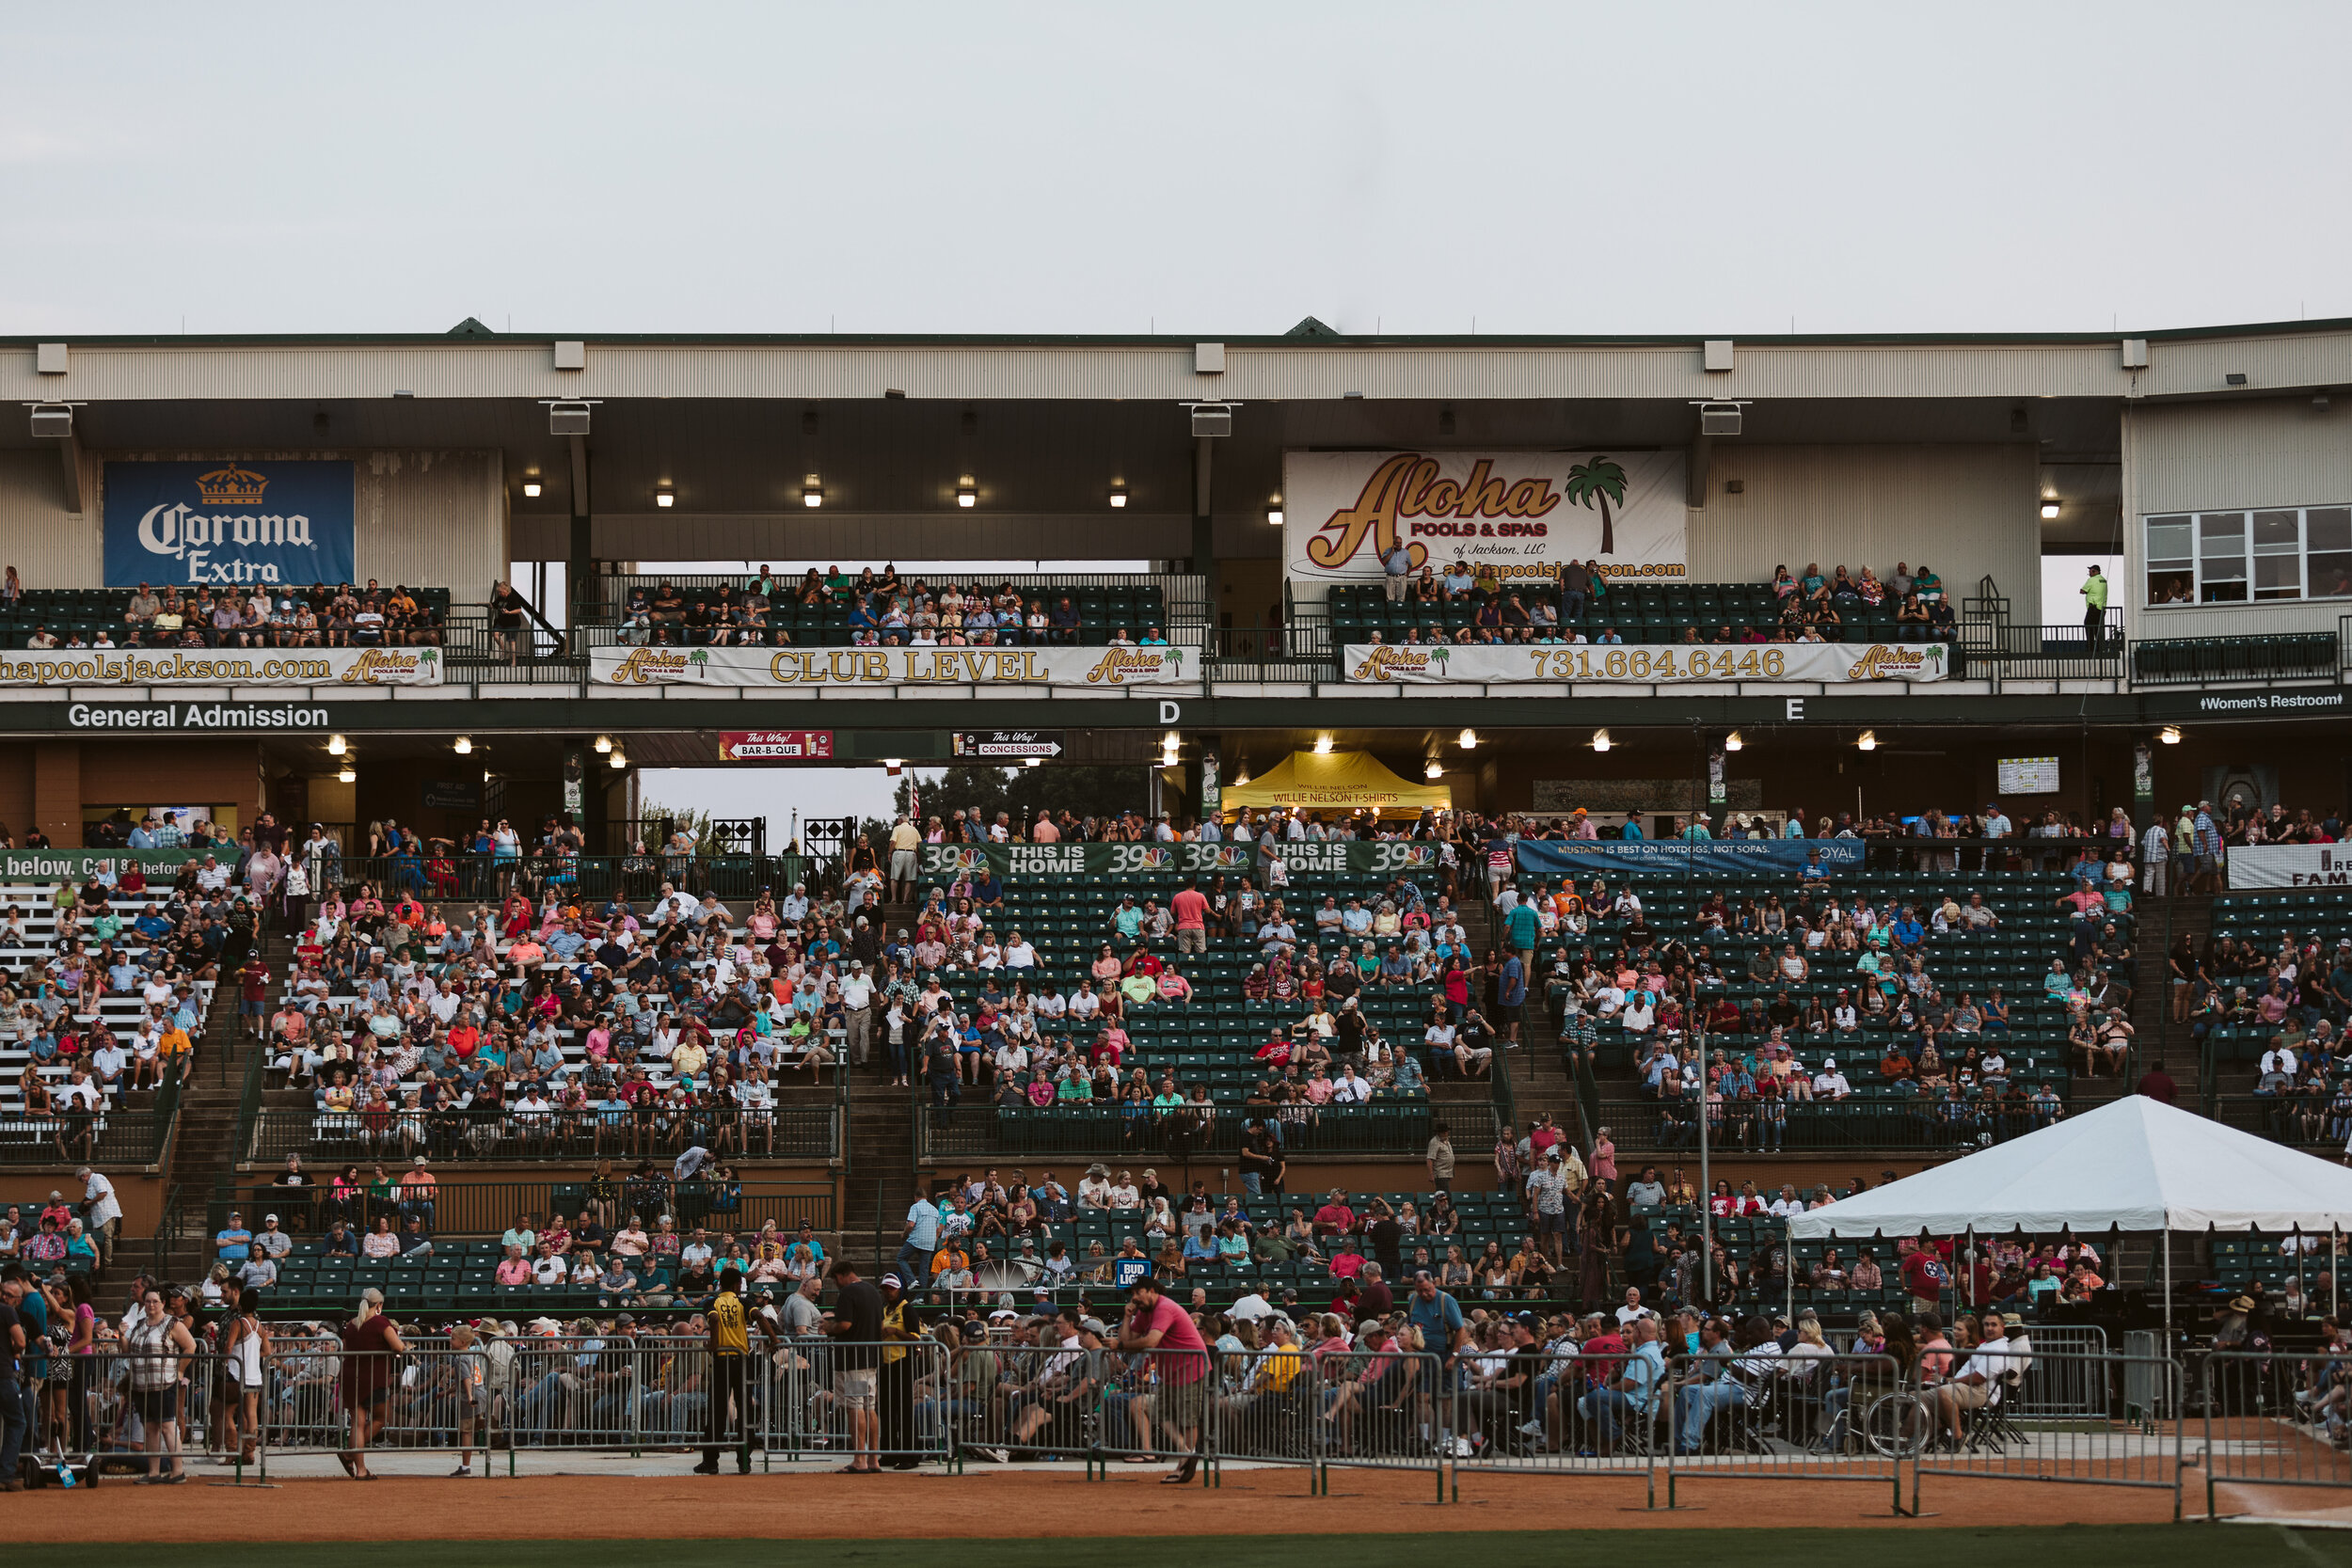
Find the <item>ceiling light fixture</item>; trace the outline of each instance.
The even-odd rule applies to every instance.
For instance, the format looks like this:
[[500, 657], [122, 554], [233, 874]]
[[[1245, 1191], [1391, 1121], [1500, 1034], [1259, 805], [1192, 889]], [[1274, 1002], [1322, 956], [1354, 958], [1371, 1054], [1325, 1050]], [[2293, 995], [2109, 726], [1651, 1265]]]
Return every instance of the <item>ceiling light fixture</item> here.
[[1724, 750], [1728, 752], [1735, 752], [1743, 749], [1743, 737], [1740, 732], [1732, 731], [1726, 736], [1724, 743]]
[[625, 753], [621, 751], [616, 749], [611, 755], [609, 759], [609, 767], [614, 770], [623, 770], [628, 767], [628, 762]]
[[1334, 742], [1329, 735], [1320, 735], [1315, 740], [1313, 750], [1316, 754], [1327, 755], [1332, 752]]
[[956, 495], [957, 503], [960, 508], [970, 509], [977, 505], [977, 488], [973, 476], [963, 475], [958, 483]]
[[1284, 526], [1285, 515], [1281, 501], [1278, 499], [1266, 506], [1264, 510], [1265, 522], [1270, 526], [1279, 527]]
[[1866, 752], [1874, 751], [1879, 743], [1874, 730], [1866, 730], [1861, 733], [1856, 742], [1858, 749]]
[[665, 482], [658, 488], [655, 499], [658, 508], [668, 509], [674, 507], [675, 498], [673, 488]]
[[541, 496], [543, 487], [541, 482], [535, 479], [526, 479], [521, 486], [523, 495], [529, 499], [536, 499]]
[[614, 748], [614, 743], [609, 736], [599, 735], [594, 742], [594, 749], [599, 753], [610, 753]]
[[2040, 517], [2045, 521], [2055, 520], [2060, 515], [2060, 502], [2055, 498], [2044, 498], [2040, 506]]
[[813, 473], [805, 476], [802, 495], [804, 507], [811, 509], [820, 508], [823, 503], [823, 491], [819, 476]]
[[356, 768], [350, 761], [346, 761], [339, 770], [337, 777], [340, 783], [350, 784], [356, 783]]
[[2165, 745], [2176, 745], [2182, 742], [2183, 733], [2177, 725], [2168, 725], [2159, 732], [2159, 740]]
[[1591, 742], [1592, 748], [1597, 752], [1606, 752], [1612, 749], [1613, 741], [1606, 728], [1596, 730]]
[[1036, 768], [1042, 765], [1043, 758], [1032, 756], [1024, 760], [1024, 767], [1027, 768]]
[[342, 756], [348, 748], [345, 737], [340, 734], [333, 734], [328, 737], [326, 748], [328, 754], [336, 756]]
[[1109, 493], [1109, 505], [1114, 509], [1124, 509], [1128, 502], [1128, 489], [1122, 481], [1114, 481]]
[[469, 736], [459, 735], [453, 743], [453, 749], [455, 753], [461, 755], [470, 754], [473, 749], [473, 745]]
[[1467, 751], [1475, 749], [1478, 744], [1478, 736], [1473, 728], [1465, 728], [1458, 734], [1457, 742], [1460, 749]]
[[1424, 765], [1424, 778], [1430, 781], [1436, 781], [1443, 775], [1443, 768], [1441, 762], [1435, 758], [1431, 758]]

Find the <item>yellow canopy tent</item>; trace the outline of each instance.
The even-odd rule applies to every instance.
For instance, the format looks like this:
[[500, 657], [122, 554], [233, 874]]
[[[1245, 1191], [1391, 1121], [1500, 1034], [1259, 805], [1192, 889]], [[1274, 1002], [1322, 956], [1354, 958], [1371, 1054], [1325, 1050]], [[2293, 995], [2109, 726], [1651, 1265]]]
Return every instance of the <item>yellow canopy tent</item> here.
[[1416, 816], [1423, 808], [1450, 809], [1450, 790], [1443, 784], [1422, 784], [1403, 779], [1369, 753], [1359, 752], [1322, 753], [1296, 752], [1246, 783], [1225, 785], [1220, 802], [1224, 812], [1274, 809], [1339, 812], [1369, 810], [1384, 815]]

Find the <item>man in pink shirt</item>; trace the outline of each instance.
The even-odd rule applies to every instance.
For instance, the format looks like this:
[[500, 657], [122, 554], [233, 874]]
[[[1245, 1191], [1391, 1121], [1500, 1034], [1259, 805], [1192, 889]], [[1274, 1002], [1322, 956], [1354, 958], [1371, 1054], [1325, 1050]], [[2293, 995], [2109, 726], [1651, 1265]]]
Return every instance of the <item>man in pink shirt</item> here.
[[1162, 1479], [1163, 1485], [1188, 1483], [1196, 1469], [1208, 1358], [1207, 1346], [1190, 1315], [1180, 1305], [1162, 1294], [1158, 1283], [1147, 1275], [1130, 1287], [1128, 1313], [1118, 1343], [1121, 1352], [1150, 1354], [1157, 1377], [1157, 1419], [1176, 1439], [1185, 1455], [1176, 1470]]
[[1048, 813], [1041, 810], [1038, 820], [1031, 832], [1031, 842], [1039, 844], [1057, 844], [1060, 837], [1059, 832]]
[[1175, 920], [1176, 949], [1179, 954], [1200, 954], [1206, 951], [1205, 921], [1209, 902], [1190, 879], [1169, 901]]

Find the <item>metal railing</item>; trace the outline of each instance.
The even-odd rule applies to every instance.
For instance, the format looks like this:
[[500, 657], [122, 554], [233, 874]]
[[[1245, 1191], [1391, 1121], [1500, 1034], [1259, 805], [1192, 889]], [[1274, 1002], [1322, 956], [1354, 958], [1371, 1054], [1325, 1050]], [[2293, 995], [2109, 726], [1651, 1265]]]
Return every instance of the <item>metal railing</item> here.
[[824, 1179], [675, 1182], [665, 1172], [647, 1178], [612, 1178], [609, 1196], [588, 1180], [451, 1179], [437, 1180], [430, 1198], [421, 1202], [362, 1184], [337, 1191], [331, 1180], [293, 1189], [253, 1177], [241, 1183], [224, 1183], [209, 1203], [206, 1235], [224, 1227], [229, 1213], [278, 1212], [288, 1231], [316, 1236], [339, 1219], [362, 1235], [381, 1217], [399, 1225], [412, 1215], [428, 1222], [435, 1237], [496, 1237], [527, 1214], [541, 1223], [559, 1217], [568, 1225], [585, 1213], [610, 1230], [632, 1215], [650, 1232], [666, 1214], [680, 1236], [690, 1236], [697, 1227], [755, 1244], [770, 1225], [787, 1243], [804, 1222], [819, 1238], [833, 1236], [839, 1221], [833, 1182]]
[[[2058, 1118], [2032, 1109], [1986, 1111], [1976, 1102], [1922, 1099], [1827, 1102], [1776, 1100], [1714, 1101], [1708, 1141], [1721, 1153], [1770, 1153], [1881, 1151], [1945, 1152], [1977, 1148], [2025, 1135]], [[1615, 1099], [1599, 1103], [1597, 1123], [1611, 1127], [1620, 1152], [1665, 1154], [1698, 1149], [1698, 1100]]]
[[1205, 1128], [1190, 1113], [1113, 1105], [1017, 1108], [980, 1103], [941, 1108], [917, 1102], [922, 1155], [928, 1159], [981, 1157], [1115, 1155], [1186, 1160], [1237, 1154], [1247, 1122], [1262, 1118], [1279, 1130], [1285, 1155], [1417, 1155], [1424, 1148], [1436, 1120], [1448, 1122], [1456, 1149], [1469, 1155], [1490, 1152], [1497, 1131], [1493, 1105], [1417, 1101], [1355, 1106], [1217, 1106]]
[[[2324, 1354], [2215, 1351], [2207, 1354], [2198, 1371], [2201, 1457], [2209, 1517], [2224, 1517], [2220, 1487], [2229, 1486], [2352, 1488], [2352, 1451], [2342, 1446], [2352, 1430], [2352, 1365]], [[2245, 1499], [2230, 1498], [2231, 1512], [2249, 1512]]]
[[2229, 637], [2135, 639], [2131, 645], [2131, 679], [2135, 686], [2193, 685], [2201, 683], [2332, 678], [2344, 667], [2343, 633], [2322, 632], [2233, 635]]
[[118, 1108], [93, 1111], [76, 1105], [46, 1116], [19, 1111], [0, 1115], [0, 1166], [90, 1165], [144, 1168], [154, 1164], [171, 1130], [176, 1113], [175, 1106], [159, 1105], [135, 1110]]
[[2342, 1095], [2334, 1082], [2316, 1088], [2307, 1085], [2283, 1094], [2213, 1094], [2208, 1114], [2227, 1126], [2265, 1136], [2273, 1141], [2308, 1150], [2328, 1149], [2331, 1154], [2343, 1150], [2352, 1139], [2352, 1096]]
[[245, 1158], [256, 1164], [278, 1164], [290, 1153], [332, 1164], [352, 1159], [409, 1159], [420, 1154], [440, 1162], [549, 1162], [604, 1158], [673, 1157], [696, 1144], [722, 1156], [831, 1161], [838, 1152], [836, 1106], [794, 1104], [761, 1111], [714, 1107], [609, 1107], [583, 1112], [444, 1109], [333, 1112], [266, 1108], [258, 1113]]
[[666, 883], [697, 897], [707, 892], [724, 899], [749, 899], [768, 891], [786, 892], [807, 876], [808, 861], [800, 855], [669, 855], [651, 850], [644, 854], [562, 857], [534, 854], [512, 859], [451, 852], [373, 856], [313, 857], [314, 872], [348, 892], [371, 884], [389, 899], [409, 893], [421, 899], [495, 901], [516, 890], [536, 897], [622, 898], [647, 904], [660, 895]]

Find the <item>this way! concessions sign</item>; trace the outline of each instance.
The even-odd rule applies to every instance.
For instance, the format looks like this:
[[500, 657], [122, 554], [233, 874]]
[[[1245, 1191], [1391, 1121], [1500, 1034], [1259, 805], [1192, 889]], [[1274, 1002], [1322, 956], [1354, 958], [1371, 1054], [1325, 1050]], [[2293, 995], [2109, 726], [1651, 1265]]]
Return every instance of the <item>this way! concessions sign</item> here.
[[1491, 565], [1506, 582], [1549, 582], [1568, 560], [1592, 561], [1610, 579], [1681, 578], [1685, 571], [1686, 495], [1682, 454], [1652, 452], [1290, 451], [1284, 458], [1284, 532], [1287, 576], [1295, 582], [1371, 582], [1382, 578], [1384, 557], [1400, 542], [1407, 548], [1415, 573], [1426, 564], [1440, 574], [1454, 561]]
[[831, 760], [834, 754], [834, 734], [829, 731], [773, 730], [750, 732], [722, 732], [719, 736], [720, 759], [730, 762], [796, 762]]
[[330, 584], [356, 581], [354, 465], [346, 462], [109, 462], [103, 468], [103, 565], [105, 585]]
[[[1046, 845], [927, 845], [918, 852], [921, 876], [930, 879], [977, 878], [985, 865], [1002, 879], [1129, 875], [1148, 873], [1256, 875], [1261, 868], [1260, 850], [1252, 844], [1168, 843], [1072, 843]], [[1292, 873], [1395, 876], [1434, 871], [1439, 863], [1435, 844], [1417, 840], [1337, 841], [1283, 843], [1279, 856]]]
[[1064, 731], [1015, 731], [993, 730], [974, 732], [955, 732], [951, 738], [951, 754], [959, 758], [997, 759], [1043, 759], [1059, 755], [1063, 751]]
[[592, 681], [613, 685], [690, 685], [746, 688], [867, 687], [1013, 684], [1109, 688], [1200, 680], [1197, 659], [1184, 649], [1168, 646], [1118, 647], [1047, 646], [994, 648], [873, 648], [604, 647], [590, 650]]
[[1349, 644], [1342, 670], [1348, 682], [1377, 684], [1502, 684], [1534, 682], [1590, 685], [1689, 682], [1789, 681], [1837, 685], [1893, 681], [1937, 682], [1948, 677], [1949, 649], [1942, 644], [1670, 644], [1652, 646], [1430, 645]]
[[243, 650], [55, 649], [0, 653], [0, 686], [43, 688], [214, 686], [278, 687], [439, 685], [442, 680], [440, 649], [433, 647]]

